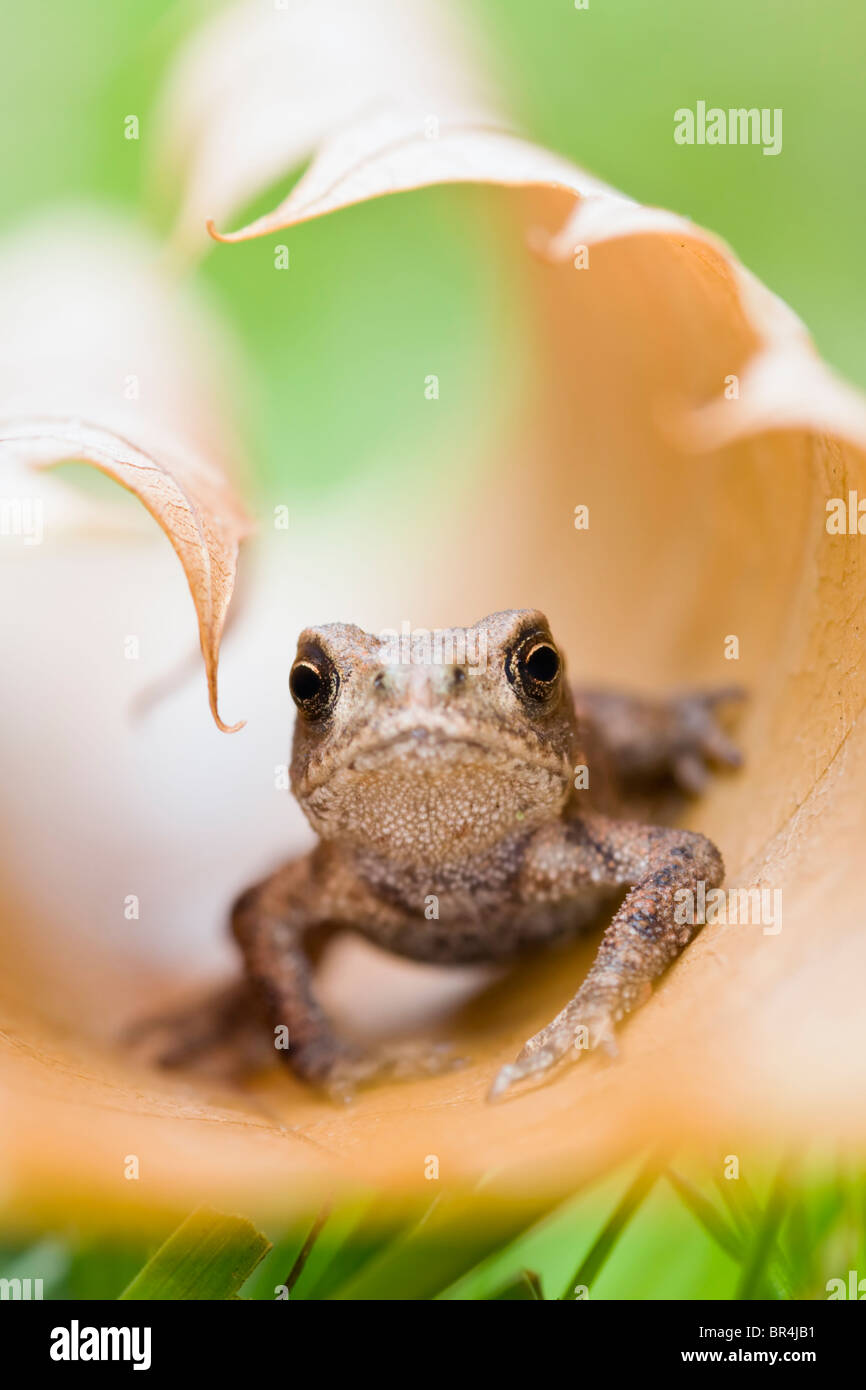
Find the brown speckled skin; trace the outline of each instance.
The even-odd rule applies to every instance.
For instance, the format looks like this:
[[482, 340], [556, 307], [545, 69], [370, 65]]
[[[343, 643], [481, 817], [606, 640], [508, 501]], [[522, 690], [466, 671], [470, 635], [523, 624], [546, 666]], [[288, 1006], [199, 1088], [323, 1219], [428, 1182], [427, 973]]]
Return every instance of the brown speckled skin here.
[[[351, 930], [402, 956], [440, 963], [510, 960], [521, 952], [572, 936], [594, 919], [600, 905], [629, 889], [604, 934], [594, 965], [574, 997], [496, 1078], [494, 1094], [565, 1056], [609, 1041], [614, 1025], [649, 994], [652, 983], [685, 947], [697, 928], [674, 924], [674, 892], [704, 879], [708, 887], [721, 883], [724, 865], [714, 845], [698, 834], [603, 815], [617, 789], [669, 776], [693, 790], [707, 761], [736, 762], [736, 753], [714, 722], [714, 707], [723, 694], [657, 702], [591, 691], [574, 700], [562, 669], [530, 697], [515, 674], [514, 649], [553, 642], [545, 617], [534, 610], [512, 610], [487, 617], [473, 629], [487, 638], [485, 665], [425, 663], [423, 646], [413, 645], [408, 664], [385, 661], [382, 640], [350, 625], [332, 624], [303, 632], [297, 652], [333, 675], [327, 712], [314, 718], [297, 715], [291, 770], [292, 788], [321, 842], [309, 856], [292, 862], [238, 900], [231, 919], [255, 999], [270, 1029], [286, 1024], [291, 1043], [284, 1057], [300, 1077], [340, 1094], [381, 1073], [402, 1071], [402, 1052], [365, 1056], [339, 1039], [315, 999], [311, 963], [317, 948], [333, 930]], [[591, 791], [574, 789], [574, 768], [589, 763]]]

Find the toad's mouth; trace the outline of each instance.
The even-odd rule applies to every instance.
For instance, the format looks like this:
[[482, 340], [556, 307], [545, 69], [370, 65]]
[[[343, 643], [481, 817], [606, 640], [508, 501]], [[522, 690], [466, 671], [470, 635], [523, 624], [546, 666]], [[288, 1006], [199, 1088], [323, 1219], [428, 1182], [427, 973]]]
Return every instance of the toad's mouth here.
[[397, 732], [358, 751], [342, 767], [349, 774], [393, 773], [398, 771], [423, 776], [429, 770], [431, 775], [448, 767], [479, 767], [512, 775], [520, 769], [557, 778], [563, 776], [563, 760], [554, 753], [530, 746], [501, 730], [489, 739], [418, 725]]
[[456, 735], [421, 726], [402, 731], [359, 752], [347, 765], [350, 771], [368, 772], [400, 760], [410, 764], [435, 760], [441, 762], [503, 761], [504, 750], [475, 738]]

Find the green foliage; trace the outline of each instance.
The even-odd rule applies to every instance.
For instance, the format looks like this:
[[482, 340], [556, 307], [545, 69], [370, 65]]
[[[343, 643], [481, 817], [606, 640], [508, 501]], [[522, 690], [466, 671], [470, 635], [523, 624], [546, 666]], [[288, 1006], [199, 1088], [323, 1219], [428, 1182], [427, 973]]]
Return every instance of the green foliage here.
[[227, 1216], [203, 1207], [193, 1212], [169, 1237], [120, 1295], [123, 1300], [223, 1300], [233, 1298], [271, 1246], [270, 1242], [248, 1221], [239, 1217]]
[[[290, 1286], [290, 1300], [465, 1300], [523, 1301], [558, 1297], [569, 1300], [585, 1285], [589, 1299], [825, 1299], [828, 1278], [846, 1277], [850, 1268], [866, 1273], [866, 1180], [841, 1164], [833, 1171], [819, 1164], [803, 1174], [785, 1162], [772, 1177], [721, 1179], [717, 1192], [707, 1171], [689, 1176], [655, 1157], [639, 1166], [630, 1165], [549, 1211], [540, 1199], [535, 1208], [498, 1209], [484, 1202], [483, 1189], [459, 1198], [444, 1193], [424, 1210], [399, 1215], [383, 1196], [370, 1196], [314, 1213], [271, 1243], [248, 1221], [201, 1208], [194, 1213], [148, 1258], [139, 1244], [68, 1237], [26, 1242], [0, 1249], [0, 1278], [42, 1277], [45, 1298], [276, 1299]], [[120, 1294], [132, 1269], [138, 1271]]]
[[544, 1295], [540, 1280], [534, 1272], [527, 1270], [522, 1270], [516, 1277], [496, 1293], [489, 1295], [492, 1301], [544, 1301]]

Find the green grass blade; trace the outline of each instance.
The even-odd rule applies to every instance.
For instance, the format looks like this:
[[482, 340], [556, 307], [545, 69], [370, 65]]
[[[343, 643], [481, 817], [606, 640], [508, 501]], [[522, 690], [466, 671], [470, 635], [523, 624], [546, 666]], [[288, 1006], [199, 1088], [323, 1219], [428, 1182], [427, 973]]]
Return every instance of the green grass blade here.
[[[302, 1298], [319, 1301], [332, 1298], [338, 1289], [356, 1279], [364, 1268], [383, 1255], [386, 1249], [417, 1224], [417, 1213], [395, 1212], [392, 1199], [386, 1194], [367, 1202], [363, 1208], [356, 1211], [350, 1224], [346, 1226], [336, 1247], [332, 1249], [328, 1263], [309, 1279], [306, 1273], [300, 1284]], [[325, 1239], [334, 1223], [333, 1219], [323, 1234]], [[310, 1264], [315, 1263], [315, 1255]]]
[[573, 1301], [575, 1287], [582, 1286], [590, 1288], [607, 1260], [620, 1236], [656, 1182], [663, 1164], [658, 1155], [653, 1155], [639, 1172], [610, 1217], [582, 1262], [560, 1296], [560, 1301]]
[[522, 1270], [513, 1280], [501, 1287], [499, 1291], [490, 1295], [489, 1301], [544, 1301], [544, 1296], [540, 1280], [537, 1274], [529, 1270]]
[[669, 1168], [665, 1175], [684, 1204], [703, 1227], [725, 1252], [738, 1262], [742, 1261], [744, 1253], [744, 1243], [739, 1234], [734, 1231], [712, 1202], [686, 1179], [675, 1171]]
[[771, 1278], [777, 1236], [784, 1216], [788, 1198], [788, 1181], [787, 1164], [782, 1164], [774, 1181], [766, 1206], [758, 1224], [751, 1249], [746, 1259], [735, 1298], [743, 1301], [760, 1297], [762, 1285], [766, 1279]]
[[752, 1230], [752, 1223], [749, 1212], [745, 1209], [748, 1204], [743, 1195], [745, 1188], [740, 1188], [741, 1178], [727, 1178], [715, 1173], [713, 1180], [722, 1198], [730, 1213], [734, 1225], [742, 1238], [748, 1241]]
[[119, 1297], [124, 1300], [226, 1300], [234, 1298], [243, 1284], [269, 1249], [271, 1243], [247, 1219], [223, 1214], [202, 1206], [192, 1213], [165, 1241]]
[[[753, 1238], [750, 1234], [741, 1207], [736, 1204], [726, 1200], [730, 1210], [734, 1213], [735, 1228], [731, 1226], [717, 1210], [714, 1205], [684, 1178], [669, 1171], [667, 1175], [685, 1204], [709, 1233], [726, 1252], [739, 1263], [743, 1263], [751, 1247]], [[793, 1297], [793, 1278], [788, 1273], [784, 1257], [777, 1249], [773, 1249], [768, 1258], [765, 1271], [766, 1277], [776, 1297], [784, 1299]], [[758, 1209], [758, 1222], [760, 1222], [760, 1209]]]
[[298, 1281], [302, 1275], [320, 1234], [331, 1213], [333, 1203], [329, 1200], [322, 1207], [316, 1217], [300, 1251], [297, 1256], [290, 1272], [285, 1281], [285, 1285], [290, 1297]]
[[339, 1300], [409, 1300], [433, 1298], [493, 1252], [509, 1244], [552, 1206], [552, 1199], [547, 1196], [536, 1198], [531, 1204], [507, 1205], [485, 1199], [483, 1191], [472, 1194], [439, 1196], [430, 1206], [420, 1221], [400, 1235], [377, 1256], [365, 1264], [355, 1277], [340, 1286], [332, 1296]]

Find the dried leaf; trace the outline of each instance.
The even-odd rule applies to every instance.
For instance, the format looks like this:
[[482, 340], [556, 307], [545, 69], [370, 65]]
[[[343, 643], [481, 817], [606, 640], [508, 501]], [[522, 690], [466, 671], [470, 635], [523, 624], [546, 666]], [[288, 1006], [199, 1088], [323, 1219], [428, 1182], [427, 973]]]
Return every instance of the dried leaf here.
[[422, 0], [407, 6], [399, 0], [330, 0], [325, 14], [317, 0], [296, 0], [290, 5], [263, 5], [254, 0], [241, 0], [222, 11], [193, 35], [170, 72], [162, 104], [153, 177], [182, 186], [182, 204], [175, 229], [178, 244], [206, 248], [205, 218], [223, 220], [273, 182], [304, 163], [332, 133], [353, 126], [370, 112], [410, 112], [416, 128], [434, 138], [441, 122], [488, 118], [494, 102], [473, 61], [465, 23], [457, 26], [447, 7]]
[[7, 471], [28, 464], [39, 469], [70, 460], [86, 461], [133, 493], [162, 527], [181, 561], [195, 606], [212, 714], [219, 728], [229, 732], [243, 725], [225, 725], [218, 712], [217, 674], [220, 639], [235, 580], [239, 543], [251, 527], [230, 480], [240, 452], [222, 408], [220, 334], [199, 306], [178, 302], [180, 289], [160, 268], [156, 249], [116, 221], [66, 213], [62, 255], [57, 254], [57, 219], [25, 229], [0, 251], [0, 291], [5, 308], [0, 336], [0, 437]]

